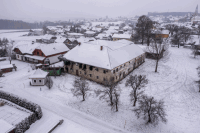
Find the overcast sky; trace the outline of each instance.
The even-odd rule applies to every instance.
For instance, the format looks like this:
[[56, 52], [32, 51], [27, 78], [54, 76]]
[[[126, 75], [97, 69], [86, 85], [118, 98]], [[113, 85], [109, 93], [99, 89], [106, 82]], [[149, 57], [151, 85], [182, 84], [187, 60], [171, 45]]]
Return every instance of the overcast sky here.
[[154, 11], [161, 12], [194, 12], [197, 5], [197, 3], [200, 7], [200, 0], [0, 0], [0, 19], [11, 19], [29, 21], [43, 21], [48, 20], [52, 21], [61, 20], [68, 20], [74, 18], [96, 18], [108, 16], [109, 17], [113, 17], [124, 16], [131, 17], [137, 15], [147, 15], [148, 12], [156, 12]]

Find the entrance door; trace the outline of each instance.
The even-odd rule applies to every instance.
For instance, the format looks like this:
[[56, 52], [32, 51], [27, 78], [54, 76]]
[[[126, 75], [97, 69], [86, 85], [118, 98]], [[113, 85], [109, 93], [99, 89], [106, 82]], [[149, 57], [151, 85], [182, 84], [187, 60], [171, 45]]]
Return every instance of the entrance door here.
[[76, 70], [76, 75], [79, 76], [78, 70]]

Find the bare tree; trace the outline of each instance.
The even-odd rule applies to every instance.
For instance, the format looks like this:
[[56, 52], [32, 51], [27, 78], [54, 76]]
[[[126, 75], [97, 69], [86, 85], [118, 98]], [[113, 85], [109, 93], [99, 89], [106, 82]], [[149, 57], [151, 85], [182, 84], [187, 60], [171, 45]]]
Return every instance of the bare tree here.
[[165, 39], [158, 35], [157, 35], [153, 37], [152, 36], [152, 41], [150, 42], [152, 42], [146, 49], [146, 53], [147, 51], [148, 55], [155, 59], [156, 59], [155, 73], [156, 72], [157, 72], [159, 60], [164, 56], [167, 56], [168, 52], [168, 47], [169, 47], [167, 43], [168, 41], [166, 37]]
[[44, 24], [43, 29], [44, 34], [47, 34], [47, 25], [46, 27]]
[[159, 121], [160, 120], [165, 123], [167, 122], [166, 115], [164, 107], [164, 102], [162, 100], [158, 101], [155, 100], [154, 97], [150, 97], [143, 95], [141, 99], [139, 100], [139, 104], [138, 108], [134, 109], [135, 114], [137, 117], [138, 118], [143, 117], [143, 118], [146, 122], [147, 124], [151, 123], [152, 124], [157, 125]]
[[193, 45], [191, 51], [192, 49], [192, 53], [194, 56], [195, 59], [197, 55], [198, 55], [199, 51], [199, 49], [198, 48], [195, 44]]
[[53, 81], [50, 76], [47, 76], [46, 82], [46, 86], [50, 89], [51, 89], [53, 85]]
[[114, 78], [112, 78], [109, 80], [106, 79], [103, 84], [104, 84], [105, 87], [104, 90], [100, 90], [99, 88], [99, 90], [95, 90], [96, 96], [99, 96], [99, 99], [107, 99], [107, 102], [111, 103], [109, 105], [113, 106], [114, 102], [113, 101], [114, 98], [113, 98], [115, 94], [113, 93], [115, 93], [115, 89], [117, 89], [119, 83], [115, 82], [114, 83]]
[[[195, 82], [197, 83], [199, 88], [199, 93], [200, 91], [200, 79], [197, 81]], [[200, 66], [198, 66], [197, 71], [198, 73], [199, 78], [200, 76]]]
[[56, 79], [57, 73], [55, 66], [54, 64], [53, 68], [53, 72], [52, 73]]
[[119, 99], [120, 97], [121, 90], [118, 86], [115, 90], [114, 88], [113, 97], [113, 105], [111, 106], [111, 110], [114, 110], [114, 108], [116, 112], [118, 112], [118, 108], [120, 101]]
[[73, 86], [74, 88], [71, 89], [71, 91], [73, 94], [73, 95], [77, 97], [82, 96], [82, 101], [85, 101], [85, 99], [87, 96], [88, 91], [90, 90], [89, 85], [89, 83], [83, 78], [78, 78], [76, 77], [74, 81]]
[[145, 36], [149, 37], [152, 27], [153, 27], [151, 19], [144, 15], [142, 16], [140, 16], [137, 23], [135, 29], [137, 37], [138, 36], [139, 36], [142, 42], [143, 45], [145, 38]]
[[184, 41], [184, 35], [182, 31], [182, 27], [176, 26], [174, 29], [174, 33], [172, 37], [171, 42], [173, 44], [178, 45], [178, 49], [180, 45], [180, 43]]
[[173, 24], [169, 24], [165, 26], [168, 31], [169, 29], [170, 34], [173, 36], [174, 31], [177, 25]]
[[6, 47], [7, 55], [9, 58], [10, 63], [11, 65], [12, 57], [12, 50], [14, 41], [11, 40], [10, 42]]
[[143, 92], [141, 89], [145, 87], [148, 82], [148, 80], [145, 75], [134, 75], [136, 76], [130, 75], [128, 79], [127, 79], [125, 84], [126, 88], [127, 86], [132, 88], [133, 89], [130, 94], [131, 102], [133, 102], [133, 106], [135, 106], [138, 99], [142, 96]]

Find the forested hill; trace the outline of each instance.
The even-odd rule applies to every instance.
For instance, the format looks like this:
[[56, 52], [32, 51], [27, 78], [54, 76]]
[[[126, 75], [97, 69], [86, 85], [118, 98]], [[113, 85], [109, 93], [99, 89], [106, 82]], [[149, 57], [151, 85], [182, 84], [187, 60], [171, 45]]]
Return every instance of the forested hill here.
[[0, 19], [0, 29], [31, 29], [38, 28], [42, 28], [43, 25], [40, 23], [29, 23], [21, 21], [15, 20], [8, 20]]
[[60, 22], [49, 22], [51, 21], [40, 22], [30, 23], [19, 20], [10, 20], [0, 19], [0, 29], [38, 29], [43, 28], [44, 24], [46, 26], [50, 26], [65, 25], [72, 25], [73, 23], [74, 22], [70, 22], [68, 21], [69, 22], [64, 21]]

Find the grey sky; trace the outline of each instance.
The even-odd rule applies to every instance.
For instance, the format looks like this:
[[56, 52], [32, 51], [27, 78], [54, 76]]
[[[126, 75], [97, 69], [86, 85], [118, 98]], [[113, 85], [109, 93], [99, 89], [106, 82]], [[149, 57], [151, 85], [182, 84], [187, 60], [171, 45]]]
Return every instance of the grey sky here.
[[190, 12], [194, 12], [197, 4], [200, 6], [200, 0], [0, 0], [0, 19], [13, 19], [29, 21], [41, 21], [48, 20], [52, 21], [59, 20], [66, 20], [74, 18], [78, 18], [82, 17], [88, 18], [103, 17], [107, 16], [109, 17], [126, 16], [131, 17], [131, 16], [147, 14], [149, 12], [155, 12], [153, 11], [161, 12], [165, 12], [169, 11], [170, 12], [175, 11], [185, 12], [189, 11]]

